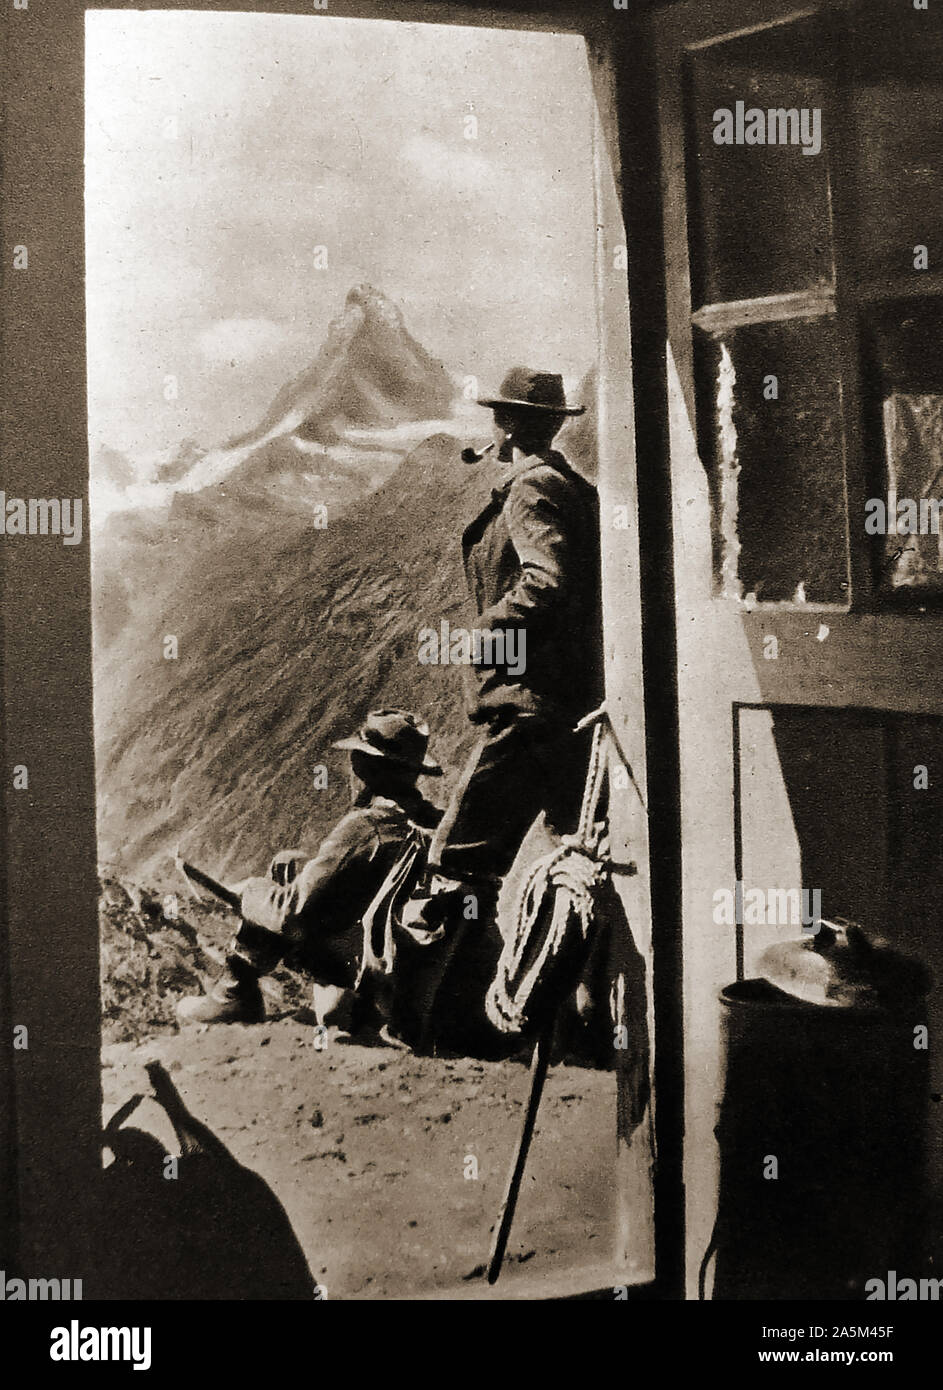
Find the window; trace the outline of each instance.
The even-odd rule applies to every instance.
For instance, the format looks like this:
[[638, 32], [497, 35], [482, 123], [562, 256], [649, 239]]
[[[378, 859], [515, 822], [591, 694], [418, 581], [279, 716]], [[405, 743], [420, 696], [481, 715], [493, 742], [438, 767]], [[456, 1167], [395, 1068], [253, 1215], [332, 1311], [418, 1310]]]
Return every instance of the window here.
[[879, 604], [903, 594], [943, 593], [943, 554], [936, 501], [943, 497], [943, 382], [934, 360], [943, 278], [936, 268], [943, 246], [943, 136], [937, 119], [942, 40], [931, 28], [868, 3], [854, 9], [847, 29], [823, 12], [690, 46], [686, 55], [685, 92], [692, 306], [700, 450], [711, 479], [716, 593], [743, 603], [819, 607]]

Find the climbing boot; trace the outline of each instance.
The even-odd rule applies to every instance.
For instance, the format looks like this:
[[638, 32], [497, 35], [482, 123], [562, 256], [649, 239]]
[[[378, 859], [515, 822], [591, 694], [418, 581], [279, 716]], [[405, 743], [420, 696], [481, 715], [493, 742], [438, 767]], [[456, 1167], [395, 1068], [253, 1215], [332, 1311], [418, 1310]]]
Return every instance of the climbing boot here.
[[238, 957], [230, 956], [222, 974], [207, 994], [182, 998], [177, 1005], [177, 1015], [184, 1023], [236, 1023], [249, 1024], [265, 1021], [265, 1008], [258, 980], [258, 973]]

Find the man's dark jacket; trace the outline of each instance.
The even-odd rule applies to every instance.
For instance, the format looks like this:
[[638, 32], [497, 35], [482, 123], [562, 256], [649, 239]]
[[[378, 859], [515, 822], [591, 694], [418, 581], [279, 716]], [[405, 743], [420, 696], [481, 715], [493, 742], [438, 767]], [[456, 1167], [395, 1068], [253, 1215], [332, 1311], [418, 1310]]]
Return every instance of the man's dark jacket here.
[[499, 709], [515, 709], [575, 721], [602, 701], [602, 666], [599, 505], [596, 489], [571, 468], [562, 454], [551, 450], [546, 456], [526, 458], [463, 533], [463, 552], [466, 578], [477, 612], [476, 625], [483, 630], [521, 629], [525, 634], [525, 666], [521, 674], [511, 674], [506, 666], [474, 665], [469, 714], [477, 722], [489, 721]]

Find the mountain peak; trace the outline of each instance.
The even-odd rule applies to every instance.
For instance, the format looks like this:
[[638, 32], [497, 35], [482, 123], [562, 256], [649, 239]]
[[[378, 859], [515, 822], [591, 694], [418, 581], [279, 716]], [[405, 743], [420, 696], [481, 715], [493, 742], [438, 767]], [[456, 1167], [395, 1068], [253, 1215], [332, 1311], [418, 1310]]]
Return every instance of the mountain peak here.
[[446, 417], [450, 412], [455, 388], [443, 364], [431, 355], [411, 336], [400, 308], [380, 290], [365, 282], [350, 287], [342, 310], [331, 322], [324, 343], [314, 361], [280, 391], [257, 428], [229, 445], [249, 443], [268, 435], [298, 431], [306, 438], [326, 441], [337, 437], [348, 426], [359, 428], [390, 428], [406, 421]]
[[328, 334], [328, 343], [333, 338], [349, 333], [352, 324], [356, 326], [354, 331], [369, 334], [384, 333], [399, 336], [411, 345], [413, 341], [406, 327], [404, 316], [398, 305], [380, 290], [364, 282], [350, 287], [346, 297], [343, 312], [331, 322]]
[[345, 307], [362, 307], [366, 313], [378, 312], [384, 317], [394, 318], [398, 322], [402, 322], [402, 315], [399, 309], [384, 293], [373, 286], [364, 282], [351, 287], [346, 295]]

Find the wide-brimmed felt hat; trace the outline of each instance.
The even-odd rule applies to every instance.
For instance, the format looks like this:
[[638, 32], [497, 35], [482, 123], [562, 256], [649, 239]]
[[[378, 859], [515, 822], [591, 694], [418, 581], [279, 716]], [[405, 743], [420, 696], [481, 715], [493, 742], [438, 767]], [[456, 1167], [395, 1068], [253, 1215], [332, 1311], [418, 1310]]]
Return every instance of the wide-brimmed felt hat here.
[[567, 405], [562, 375], [538, 371], [525, 367], [513, 367], [507, 373], [501, 385], [499, 397], [479, 398], [478, 404], [491, 408], [504, 406], [529, 409], [542, 412], [574, 416], [584, 414], [585, 407]]
[[418, 775], [442, 776], [442, 770], [427, 754], [430, 733], [427, 724], [408, 711], [394, 709], [369, 712], [358, 733], [333, 743], [335, 748], [359, 752], [382, 759], [391, 764], [414, 772]]

